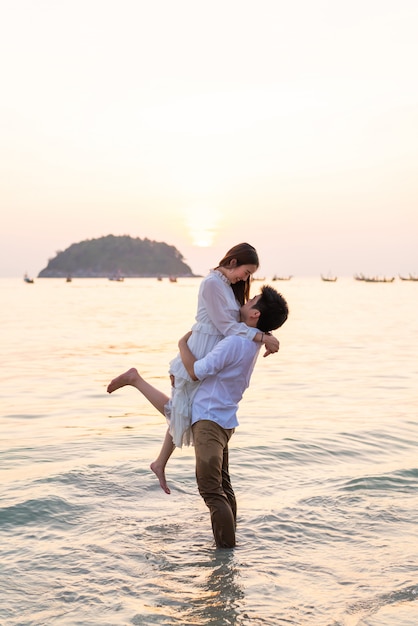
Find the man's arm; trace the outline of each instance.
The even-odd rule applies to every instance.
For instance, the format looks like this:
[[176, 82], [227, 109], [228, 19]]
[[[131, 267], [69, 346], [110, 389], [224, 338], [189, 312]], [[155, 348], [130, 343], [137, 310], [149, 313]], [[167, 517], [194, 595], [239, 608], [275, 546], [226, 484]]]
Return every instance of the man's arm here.
[[279, 340], [273, 335], [269, 332], [264, 333], [259, 331], [253, 340], [264, 343], [266, 350], [263, 356], [265, 357], [271, 354], [275, 353], [279, 350], [280, 344]]
[[188, 347], [187, 342], [191, 334], [191, 331], [184, 336], [179, 340], [178, 345], [180, 353], [181, 358], [186, 369], [192, 380], [197, 381], [198, 379], [195, 375], [194, 368], [194, 364], [197, 360], [192, 353]]

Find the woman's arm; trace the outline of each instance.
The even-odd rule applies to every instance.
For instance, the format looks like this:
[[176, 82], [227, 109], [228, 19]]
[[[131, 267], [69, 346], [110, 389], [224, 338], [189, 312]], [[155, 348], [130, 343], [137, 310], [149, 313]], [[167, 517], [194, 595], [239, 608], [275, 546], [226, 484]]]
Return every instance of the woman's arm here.
[[258, 331], [254, 338], [254, 341], [263, 343], [266, 347], [266, 351], [263, 356], [265, 357], [271, 354], [278, 352], [280, 346], [280, 342], [275, 336], [270, 333], [266, 333]]

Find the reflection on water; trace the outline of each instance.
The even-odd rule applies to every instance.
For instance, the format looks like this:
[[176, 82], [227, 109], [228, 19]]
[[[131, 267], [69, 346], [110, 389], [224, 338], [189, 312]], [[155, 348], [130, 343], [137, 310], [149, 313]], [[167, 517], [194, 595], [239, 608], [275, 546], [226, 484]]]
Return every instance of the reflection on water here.
[[2, 359], [6, 366], [2, 384], [0, 462], [1, 483], [0, 530], [2, 574], [0, 580], [0, 623], [9, 626], [56, 624], [64, 626], [168, 625], [259, 626], [415, 626], [418, 621], [417, 466], [418, 426], [416, 413], [418, 366], [414, 338], [418, 336], [418, 284], [398, 283], [369, 286], [347, 278], [329, 286], [319, 280], [294, 278], [281, 287], [290, 305], [291, 317], [280, 331], [281, 353], [259, 361], [239, 412], [240, 425], [230, 443], [231, 476], [238, 503], [238, 548], [228, 552], [214, 549], [209, 514], [196, 489], [193, 449], [176, 450], [167, 468], [172, 495], [164, 495], [148, 466], [158, 451], [167, 426], [134, 389], [123, 389], [109, 397], [105, 390], [110, 378], [134, 365], [161, 390], [169, 392], [168, 363], [177, 351], [177, 340], [192, 325], [199, 279], [189, 279], [172, 284], [145, 279], [126, 280], [120, 284], [105, 280], [39, 280], [29, 288], [20, 280], [0, 280], [2, 344]]
[[205, 568], [210, 569], [203, 582], [197, 585], [201, 595], [194, 599], [191, 612], [197, 624], [217, 624], [221, 618], [225, 624], [235, 625], [241, 623], [240, 619], [244, 616], [243, 613], [245, 593], [240, 583], [240, 571], [235, 562], [236, 558], [233, 550], [216, 550], [212, 559]]

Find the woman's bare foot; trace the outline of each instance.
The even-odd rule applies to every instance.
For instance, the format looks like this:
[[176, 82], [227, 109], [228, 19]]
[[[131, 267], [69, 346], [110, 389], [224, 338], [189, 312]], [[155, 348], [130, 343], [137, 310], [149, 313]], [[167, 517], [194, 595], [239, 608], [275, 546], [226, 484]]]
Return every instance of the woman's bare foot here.
[[136, 368], [131, 368], [112, 380], [109, 384], [107, 388], [107, 392], [110, 393], [124, 386], [130, 385], [135, 386], [140, 377], [138, 372]]
[[164, 492], [168, 494], [172, 493], [171, 492], [167, 484], [165, 474], [164, 468], [160, 465], [159, 465], [157, 461], [153, 461], [155, 462], [151, 463], [150, 468], [156, 475], [159, 480], [160, 485]]

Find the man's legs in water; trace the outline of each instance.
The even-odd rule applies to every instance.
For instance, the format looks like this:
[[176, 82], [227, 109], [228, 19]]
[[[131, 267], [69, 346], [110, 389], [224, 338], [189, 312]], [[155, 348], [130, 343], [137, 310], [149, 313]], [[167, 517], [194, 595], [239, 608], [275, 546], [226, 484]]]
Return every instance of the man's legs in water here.
[[196, 460], [196, 477], [199, 491], [210, 511], [213, 534], [217, 548], [231, 548], [235, 546], [236, 504], [229, 476], [228, 461], [228, 442], [234, 430], [228, 430], [224, 429], [214, 422], [209, 420], [202, 420], [197, 422], [192, 426]]

